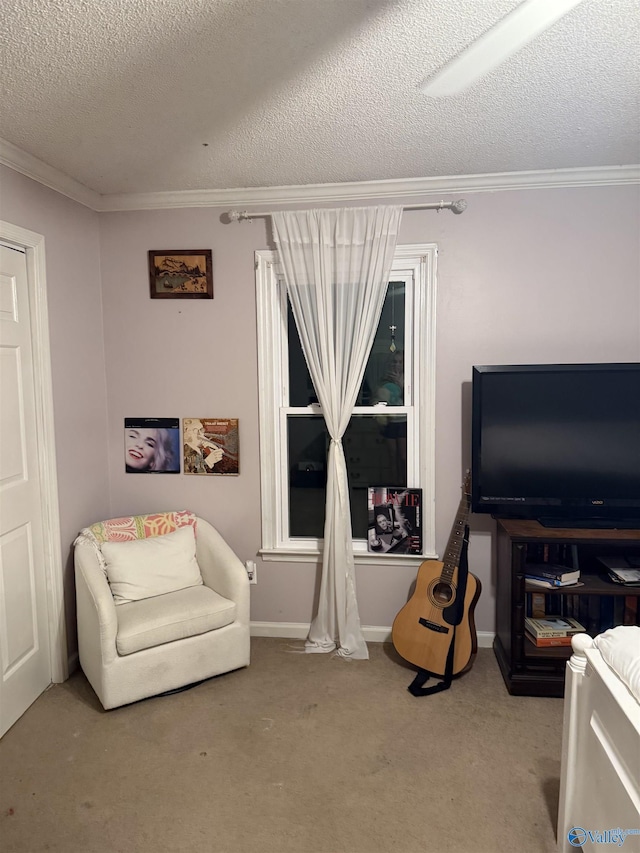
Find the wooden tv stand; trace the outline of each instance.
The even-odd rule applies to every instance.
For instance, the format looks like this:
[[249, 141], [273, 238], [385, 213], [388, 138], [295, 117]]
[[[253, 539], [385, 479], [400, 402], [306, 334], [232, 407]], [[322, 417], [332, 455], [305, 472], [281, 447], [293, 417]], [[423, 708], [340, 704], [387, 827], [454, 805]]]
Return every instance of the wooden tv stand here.
[[[537, 648], [526, 638], [524, 625], [528, 596], [531, 592], [544, 593], [551, 609], [564, 610], [564, 615], [571, 615], [567, 608], [577, 608], [584, 616], [575, 616], [593, 637], [601, 631], [610, 614], [614, 613], [614, 624], [623, 624], [635, 610], [636, 625], [640, 619], [640, 587], [624, 587], [609, 580], [606, 569], [597, 560], [597, 556], [628, 555], [640, 558], [640, 530], [580, 529], [546, 528], [534, 520], [513, 520], [497, 519], [497, 585], [495, 654], [506, 685], [512, 695], [563, 697], [566, 664], [572, 648]], [[548, 589], [526, 585], [525, 568], [527, 560], [539, 563], [541, 554], [554, 556], [549, 561], [570, 565], [571, 546], [575, 546], [581, 572], [581, 586]]]

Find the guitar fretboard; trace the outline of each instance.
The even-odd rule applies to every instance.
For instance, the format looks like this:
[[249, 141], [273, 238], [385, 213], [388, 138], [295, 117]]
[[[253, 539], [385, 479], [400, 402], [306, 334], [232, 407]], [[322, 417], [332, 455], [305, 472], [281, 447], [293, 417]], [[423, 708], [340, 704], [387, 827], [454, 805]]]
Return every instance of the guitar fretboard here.
[[470, 477], [468, 474], [463, 487], [463, 493], [449, 539], [443, 560], [443, 569], [441, 575], [442, 580], [451, 582], [453, 577], [454, 571], [458, 567], [464, 539], [464, 531], [468, 520], [470, 508], [470, 496], [469, 492], [470, 482]]

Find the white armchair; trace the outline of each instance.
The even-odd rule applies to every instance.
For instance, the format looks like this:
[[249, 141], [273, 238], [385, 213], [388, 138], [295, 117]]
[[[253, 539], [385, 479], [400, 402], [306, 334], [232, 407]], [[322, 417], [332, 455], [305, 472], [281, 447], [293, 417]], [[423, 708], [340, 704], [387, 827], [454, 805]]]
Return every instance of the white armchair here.
[[[110, 584], [105, 559], [107, 543], [96, 542], [88, 529], [76, 539], [74, 552], [77, 604], [78, 643], [81, 667], [105, 709], [109, 709], [172, 690], [248, 665], [250, 660], [249, 581], [244, 566], [214, 527], [201, 518], [196, 518], [195, 555], [203, 583], [125, 603], [114, 601], [115, 584]], [[139, 516], [134, 519], [157, 518], [153, 516]], [[145, 542], [159, 542], [148, 537]]]

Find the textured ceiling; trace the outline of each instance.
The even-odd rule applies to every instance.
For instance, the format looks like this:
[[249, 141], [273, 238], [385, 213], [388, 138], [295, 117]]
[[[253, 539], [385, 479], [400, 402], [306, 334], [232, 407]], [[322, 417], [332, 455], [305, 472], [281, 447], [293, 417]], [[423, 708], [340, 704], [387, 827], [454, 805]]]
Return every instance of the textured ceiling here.
[[514, 0], [4, 0], [0, 29], [1, 69], [0, 138], [101, 194], [280, 186], [636, 164], [640, 161], [640, 5], [637, 0], [587, 0], [468, 91], [446, 99], [434, 100], [421, 93], [418, 85], [519, 4]]

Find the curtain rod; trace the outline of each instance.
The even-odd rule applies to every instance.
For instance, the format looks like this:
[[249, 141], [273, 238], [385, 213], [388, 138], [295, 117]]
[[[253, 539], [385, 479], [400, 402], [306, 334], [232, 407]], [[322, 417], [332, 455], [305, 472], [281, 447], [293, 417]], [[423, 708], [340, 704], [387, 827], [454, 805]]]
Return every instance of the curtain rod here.
[[[461, 214], [467, 207], [467, 203], [465, 199], [461, 199], [451, 202], [446, 202], [442, 201], [418, 205], [405, 206], [403, 210], [421, 210], [434, 209], [438, 211], [445, 209], [449, 209], [456, 214]], [[227, 213], [229, 222], [235, 222], [243, 220], [249, 221], [255, 218], [264, 218], [272, 216], [273, 211], [257, 212], [253, 212], [233, 210]]]

